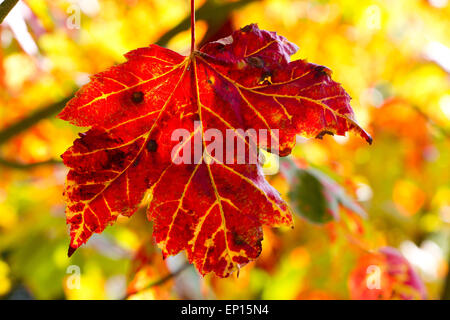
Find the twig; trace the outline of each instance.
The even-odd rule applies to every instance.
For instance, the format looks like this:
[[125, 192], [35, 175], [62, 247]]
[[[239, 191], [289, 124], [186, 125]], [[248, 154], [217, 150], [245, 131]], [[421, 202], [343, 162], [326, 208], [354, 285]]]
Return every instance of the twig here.
[[444, 128], [439, 125], [426, 113], [422, 110], [416, 105], [411, 105], [412, 109], [414, 110], [421, 116], [432, 126], [437, 130], [443, 135], [447, 138], [450, 138], [450, 132], [449, 132]]
[[56, 165], [63, 164], [63, 162], [59, 160], [53, 159], [28, 164], [16, 162], [0, 158], [0, 166], [21, 170], [26, 170], [42, 166], [51, 165]]
[[34, 125], [41, 120], [46, 118], [54, 114], [63, 109], [66, 103], [72, 98], [73, 94], [71, 96], [60, 101], [52, 104], [37, 111], [33, 113], [27, 117], [4, 129], [0, 133], [0, 146], [18, 134], [28, 129]]
[[396, 97], [389, 98], [385, 103], [385, 104], [389, 104], [399, 102], [409, 107], [410, 108], [423, 118], [427, 123], [438, 131], [446, 138], [450, 138], [450, 132], [445, 128], [439, 125], [431, 116], [421, 109], [418, 105], [411, 103], [408, 99], [408, 98], [400, 96], [396, 96]]
[[141, 290], [143, 290], [151, 288], [155, 286], [158, 286], [163, 284], [169, 280], [177, 276], [186, 269], [192, 265], [188, 263], [185, 263], [185, 264], [175, 271], [150, 284], [146, 287]]
[[4, 0], [0, 5], [0, 25], [6, 17], [13, 8], [18, 2], [18, 0]]
[[[177, 276], [185, 270], [191, 266], [192, 265], [186, 262], [184, 265], [183, 265], [177, 270], [151, 283], [147, 286], [139, 290], [139, 291], [143, 291], [151, 288], [157, 286], [159, 286], [165, 283], [171, 279]], [[127, 298], [132, 294], [130, 294], [125, 298]]]

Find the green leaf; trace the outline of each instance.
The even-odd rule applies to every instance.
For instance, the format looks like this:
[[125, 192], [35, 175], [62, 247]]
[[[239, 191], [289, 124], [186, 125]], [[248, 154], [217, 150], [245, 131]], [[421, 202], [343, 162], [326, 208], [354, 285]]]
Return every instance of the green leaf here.
[[292, 159], [286, 158], [282, 158], [281, 171], [290, 185], [290, 190], [288, 194], [289, 202], [296, 213], [310, 221], [310, 222], [322, 224], [334, 220], [339, 220], [339, 207], [341, 206], [365, 218], [366, 214], [355, 200], [348, 196], [344, 189], [335, 181], [323, 172], [314, 168], [300, 168]]
[[317, 177], [306, 170], [299, 169], [296, 174], [297, 183], [295, 185], [288, 194], [292, 206], [295, 212], [308, 219], [309, 221], [317, 223], [324, 223], [329, 221], [333, 218], [329, 211], [329, 205], [324, 193], [324, 188], [321, 182]]

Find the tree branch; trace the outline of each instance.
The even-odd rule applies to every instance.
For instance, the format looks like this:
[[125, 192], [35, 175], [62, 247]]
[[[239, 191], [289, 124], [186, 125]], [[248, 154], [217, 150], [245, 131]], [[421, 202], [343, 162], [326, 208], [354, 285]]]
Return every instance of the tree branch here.
[[28, 163], [21, 163], [12, 161], [2, 158], [0, 158], [0, 166], [7, 167], [13, 169], [23, 170], [27, 170], [42, 166], [51, 165], [56, 165], [63, 164], [63, 162], [59, 160], [53, 159], [48, 160], [39, 162], [32, 163], [26, 164]]
[[144, 290], [157, 286], [161, 285], [173, 278], [177, 276], [186, 269], [192, 265], [188, 263], [186, 263], [183, 265], [177, 270], [173, 272], [150, 284], [146, 287], [141, 290]]
[[428, 114], [423, 111], [416, 105], [411, 105], [412, 109], [414, 110], [421, 116], [432, 126], [444, 136], [449, 139], [450, 135], [450, 131], [449, 133], [446, 129], [437, 124]]
[[[173, 278], [177, 276], [192, 265], [187, 262], [175, 271], [151, 283], [147, 286], [139, 290], [139, 291], [143, 291], [149, 289], [153, 287], [162, 285]], [[131, 294], [135, 294], [133, 293], [126, 295], [125, 299], [129, 297]]]
[[70, 96], [48, 106], [33, 113], [27, 117], [4, 129], [0, 131], [0, 146], [18, 134], [28, 129], [41, 120], [46, 118], [54, 114], [63, 109], [66, 103], [72, 98], [73, 94]]
[[0, 25], [6, 17], [13, 8], [18, 2], [18, 0], [4, 0], [0, 5]]

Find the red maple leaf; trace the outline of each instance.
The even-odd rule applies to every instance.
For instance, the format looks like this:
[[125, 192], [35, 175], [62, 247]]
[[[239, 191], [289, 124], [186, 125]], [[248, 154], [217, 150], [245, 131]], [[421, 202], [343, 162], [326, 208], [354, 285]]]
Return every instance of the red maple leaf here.
[[[127, 62], [93, 76], [90, 83], [84, 86], [66, 106], [59, 117], [79, 126], [90, 127], [61, 157], [70, 169], [66, 181], [67, 219], [71, 233], [70, 255], [94, 233], [102, 232], [106, 226], [113, 223], [120, 214], [130, 216], [135, 212], [146, 192], [150, 194], [148, 216], [153, 222], [153, 234], [164, 255], [173, 255], [185, 249], [190, 262], [203, 274], [213, 271], [219, 276], [225, 277], [238, 267], [258, 257], [261, 251], [262, 225], [275, 226], [292, 226], [292, 216], [286, 204], [264, 178], [259, 164], [230, 164], [215, 158], [215, 154], [207, 152], [195, 164], [175, 164], [172, 153], [175, 148], [197, 140], [204, 149], [208, 150], [206, 133], [210, 128], [225, 134], [226, 130], [267, 129], [272, 139], [275, 128], [279, 130], [277, 152], [283, 156], [288, 155], [295, 144], [295, 136], [320, 137], [325, 133], [341, 134], [352, 129], [370, 142], [370, 136], [356, 124], [349, 102], [350, 98], [343, 88], [330, 79], [330, 69], [300, 60], [289, 62], [290, 56], [298, 50], [295, 45], [273, 32], [258, 29], [257, 25], [250, 25], [234, 32], [231, 36], [205, 45], [198, 51], [193, 51], [189, 57], [155, 45], [134, 50], [126, 54]], [[172, 140], [172, 132], [181, 128], [190, 134], [181, 142]], [[246, 151], [250, 148], [249, 139], [260, 147], [273, 150], [273, 144], [265, 144], [250, 138], [245, 141]], [[238, 139], [246, 138], [238, 134]], [[200, 127], [194, 125], [198, 120]]]

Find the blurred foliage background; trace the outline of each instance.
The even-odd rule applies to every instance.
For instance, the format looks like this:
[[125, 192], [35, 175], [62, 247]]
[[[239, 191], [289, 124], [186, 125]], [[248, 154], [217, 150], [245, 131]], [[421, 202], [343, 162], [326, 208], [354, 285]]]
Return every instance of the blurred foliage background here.
[[[197, 0], [197, 32], [198, 44], [225, 36], [249, 23], [258, 23], [260, 28], [275, 31], [298, 45], [301, 50], [293, 57], [328, 66], [352, 97], [352, 105], [359, 123], [373, 135], [374, 143], [370, 146], [354, 136], [306, 140], [300, 138], [291, 158], [283, 161], [281, 175], [267, 177], [291, 204], [297, 213], [294, 230], [266, 229], [262, 255], [258, 260], [242, 268], [239, 274], [226, 279], [199, 276], [192, 266], [187, 266], [183, 254], [163, 260], [151, 237], [151, 223], [146, 221], [145, 205], [131, 218], [119, 217], [117, 224], [96, 235], [71, 258], [67, 258], [68, 237], [62, 193], [66, 171], [58, 158], [72, 143], [80, 130], [54, 117], [74, 91], [89, 80], [88, 76], [124, 61], [123, 54], [135, 48], [157, 43], [182, 53], [188, 53], [190, 43], [189, 24], [189, 2], [185, 0], [28, 0], [17, 3], [0, 27], [0, 297], [6, 299], [121, 299], [125, 298], [164, 299], [405, 299], [409, 298], [450, 299], [448, 268], [450, 253], [450, 6], [449, 0]], [[366, 271], [372, 264], [381, 267], [381, 287], [376, 290], [367, 289], [372, 274]], [[80, 271], [80, 287], [74, 285], [73, 266]]]

